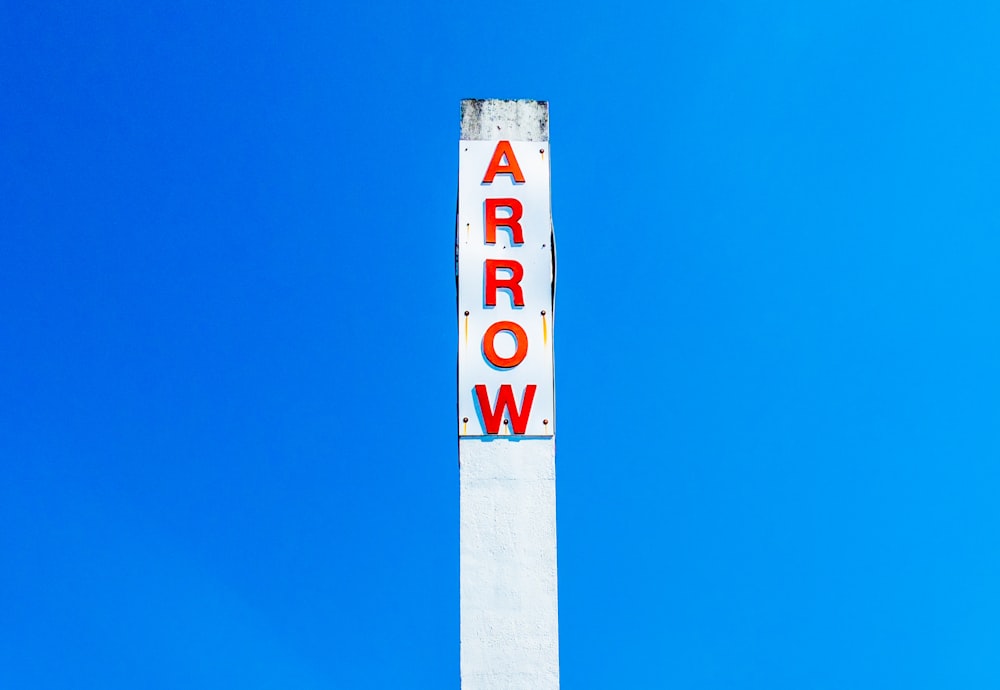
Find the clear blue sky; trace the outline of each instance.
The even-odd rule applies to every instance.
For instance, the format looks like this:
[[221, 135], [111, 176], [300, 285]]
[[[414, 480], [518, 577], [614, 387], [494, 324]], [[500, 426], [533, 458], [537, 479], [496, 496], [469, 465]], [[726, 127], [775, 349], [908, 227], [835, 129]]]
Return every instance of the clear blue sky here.
[[266, 3], [250, 2], [4, 3], [0, 22], [0, 688], [343, 688], [458, 688], [458, 507], [453, 250], [459, 99], [469, 97], [541, 98], [551, 101], [553, 208], [559, 251], [557, 350], [561, 665], [565, 689], [1000, 688], [1000, 14], [996, 3], [857, 2], [537, 3]]

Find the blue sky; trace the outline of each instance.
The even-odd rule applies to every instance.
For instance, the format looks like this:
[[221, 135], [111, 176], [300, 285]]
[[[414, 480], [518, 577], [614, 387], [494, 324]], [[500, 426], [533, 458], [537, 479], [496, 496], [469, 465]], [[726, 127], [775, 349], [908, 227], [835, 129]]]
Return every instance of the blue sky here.
[[458, 515], [453, 248], [460, 98], [536, 98], [551, 101], [553, 209], [559, 252], [557, 311], [558, 499], [562, 686], [568, 688], [994, 688], [1000, 685], [1000, 362], [1000, 238], [1000, 13], [994, 3], [851, 2], [549, 3], [251, 3], [6, 3], [0, 13], [0, 688], [458, 688]]

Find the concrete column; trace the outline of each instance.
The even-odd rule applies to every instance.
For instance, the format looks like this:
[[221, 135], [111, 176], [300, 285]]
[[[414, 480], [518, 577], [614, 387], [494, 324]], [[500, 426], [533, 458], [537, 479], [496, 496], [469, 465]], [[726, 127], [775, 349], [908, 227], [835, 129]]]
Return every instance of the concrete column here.
[[[461, 690], [555, 690], [559, 689], [555, 467], [555, 437], [464, 437], [459, 440], [460, 481]], [[548, 141], [548, 108], [545, 102], [527, 101], [467, 100], [462, 103], [462, 140]]]

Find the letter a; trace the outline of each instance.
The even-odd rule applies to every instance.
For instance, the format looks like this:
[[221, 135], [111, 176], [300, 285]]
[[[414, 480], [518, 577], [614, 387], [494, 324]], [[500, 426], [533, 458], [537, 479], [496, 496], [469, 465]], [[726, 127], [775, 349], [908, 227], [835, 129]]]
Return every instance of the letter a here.
[[[494, 179], [497, 174], [511, 174], [515, 183], [524, 183], [525, 180], [512, 149], [510, 141], [498, 141], [496, 148], [484, 177], [483, 182], [489, 184], [493, 183]], [[502, 164], [505, 159], [506, 164]]]

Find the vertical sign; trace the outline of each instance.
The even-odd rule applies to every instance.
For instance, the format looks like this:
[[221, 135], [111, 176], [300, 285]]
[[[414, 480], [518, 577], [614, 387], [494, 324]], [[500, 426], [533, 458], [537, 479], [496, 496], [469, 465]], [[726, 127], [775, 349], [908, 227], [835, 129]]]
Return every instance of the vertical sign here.
[[459, 366], [458, 410], [460, 497], [460, 653], [462, 690], [559, 690], [558, 602], [553, 365], [554, 250], [550, 208], [548, 103], [534, 100], [470, 99], [462, 101], [456, 253]]
[[518, 141], [499, 138], [495, 140], [459, 140], [459, 184], [456, 245], [457, 258], [459, 347], [458, 368], [458, 424], [460, 436], [553, 436], [555, 431], [553, 365], [554, 252], [550, 202], [549, 141]]

